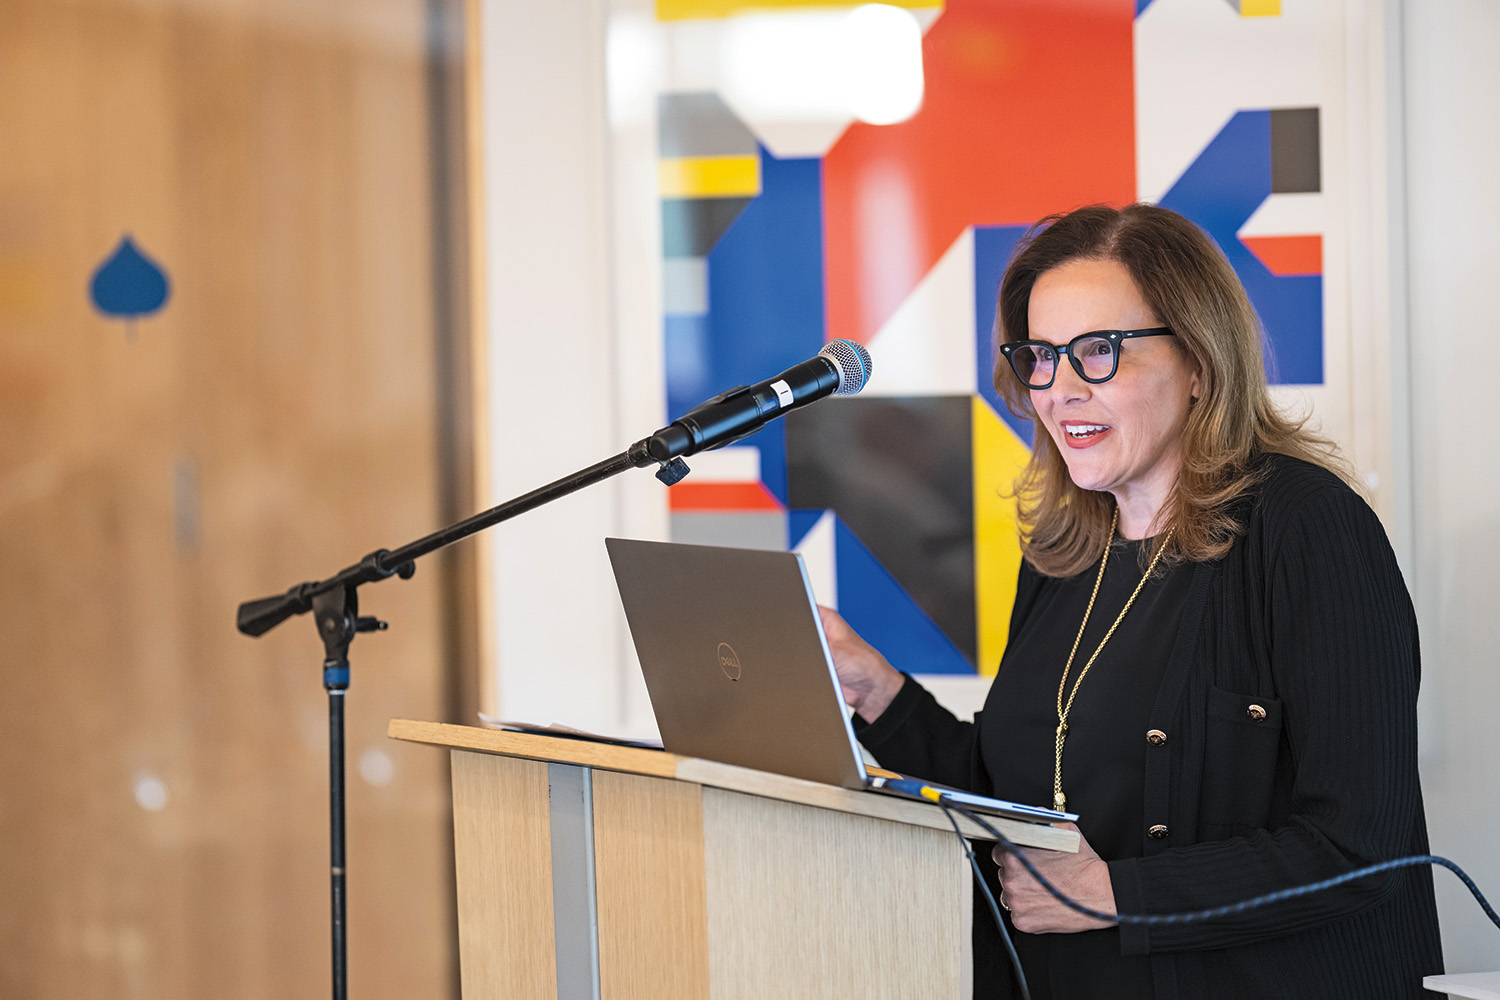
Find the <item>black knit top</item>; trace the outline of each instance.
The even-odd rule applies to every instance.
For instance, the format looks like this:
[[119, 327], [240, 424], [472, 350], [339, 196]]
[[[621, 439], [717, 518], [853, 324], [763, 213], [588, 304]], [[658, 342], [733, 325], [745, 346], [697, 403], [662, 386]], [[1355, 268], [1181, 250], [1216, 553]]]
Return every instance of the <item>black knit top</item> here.
[[[1192, 566], [1158, 567], [1149, 581], [1141, 584], [1147, 542], [1114, 542], [1102, 580], [1094, 567], [1070, 578], [1042, 578], [1029, 614], [1016, 624], [986, 701], [979, 747], [983, 764], [996, 795], [1013, 801], [1048, 804], [1052, 802], [1059, 684], [1098, 579], [1098, 593], [1067, 677], [1067, 692], [1088, 667], [1069, 714], [1070, 730], [1063, 761], [1063, 783], [1069, 810], [1080, 814], [1079, 828], [1104, 860], [1142, 856], [1143, 796], [1149, 714], [1170, 654], [1192, 578]], [[1151, 997], [1151, 974], [1147, 957], [1122, 955], [1117, 928], [1065, 935], [1017, 935], [1015, 939], [1034, 996]], [[1126, 616], [1114, 624], [1139, 584], [1140, 588]]]
[[[1271, 455], [1263, 482], [1240, 509], [1245, 531], [1222, 560], [1192, 565], [1175, 630], [1141, 729], [1140, 809], [1114, 817], [1083, 816], [1081, 827], [1113, 826], [1099, 841], [1139, 838], [1135, 856], [1106, 855], [1119, 913], [1164, 913], [1201, 909], [1332, 876], [1369, 863], [1428, 851], [1416, 762], [1416, 701], [1419, 661], [1414, 611], [1384, 531], [1370, 508], [1333, 474], [1304, 462]], [[1421, 977], [1443, 971], [1431, 874], [1425, 867], [1403, 871], [1211, 922], [1111, 931], [1122, 959], [1144, 955], [1154, 998], [1422, 998]], [[972, 724], [958, 722], [911, 679], [876, 724], [856, 722], [861, 740], [884, 765], [940, 782], [1005, 796], [990, 773], [991, 728], [1005, 711], [991, 700]], [[1072, 640], [1080, 619], [1051, 610], [1059, 583], [1022, 566], [1010, 632], [1013, 645], [1039, 624]], [[1009, 979], [988, 911], [975, 919], [976, 996], [1006, 996]], [[1100, 704], [1075, 703], [1070, 731], [1099, 725]], [[1086, 808], [1074, 798], [1072, 734], [1063, 776], [1070, 807]], [[1055, 691], [1061, 664], [1041, 664]], [[1166, 739], [1148, 743], [1146, 730], [1159, 730]]]

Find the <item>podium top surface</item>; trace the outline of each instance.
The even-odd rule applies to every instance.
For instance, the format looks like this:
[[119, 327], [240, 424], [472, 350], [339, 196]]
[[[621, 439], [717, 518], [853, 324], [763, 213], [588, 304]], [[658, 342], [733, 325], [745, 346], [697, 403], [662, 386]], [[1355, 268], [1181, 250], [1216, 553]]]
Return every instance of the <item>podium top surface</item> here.
[[[562, 763], [680, 781], [912, 825], [951, 831], [951, 825], [941, 810], [928, 804], [872, 792], [852, 790], [732, 765], [655, 750], [465, 726], [392, 718], [387, 736], [399, 740], [552, 763]], [[1077, 852], [1080, 838], [1076, 831], [995, 817], [985, 817], [1017, 845]], [[979, 839], [992, 839], [975, 824], [956, 816], [965, 835]]]

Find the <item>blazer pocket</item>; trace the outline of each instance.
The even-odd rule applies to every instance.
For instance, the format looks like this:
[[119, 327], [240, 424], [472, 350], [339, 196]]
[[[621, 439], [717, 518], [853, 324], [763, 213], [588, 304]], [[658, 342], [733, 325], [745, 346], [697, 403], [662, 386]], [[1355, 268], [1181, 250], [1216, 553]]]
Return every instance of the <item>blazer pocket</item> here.
[[1203, 784], [1200, 801], [1200, 826], [1204, 833], [1225, 835], [1268, 826], [1282, 726], [1282, 706], [1279, 700], [1236, 693], [1213, 687], [1208, 696]]

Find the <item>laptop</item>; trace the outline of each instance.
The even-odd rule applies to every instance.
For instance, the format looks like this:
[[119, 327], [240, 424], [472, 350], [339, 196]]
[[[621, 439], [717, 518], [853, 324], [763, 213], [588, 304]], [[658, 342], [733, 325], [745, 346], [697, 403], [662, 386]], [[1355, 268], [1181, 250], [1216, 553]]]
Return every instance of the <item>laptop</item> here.
[[[802, 558], [796, 553], [608, 538], [606, 545], [665, 750], [672, 752], [854, 789], [869, 789], [916, 798], [923, 783], [886, 770], [866, 766], [853, 731]], [[971, 809], [1009, 818], [1046, 823], [1076, 820], [1076, 815], [943, 788], [953, 800]]]

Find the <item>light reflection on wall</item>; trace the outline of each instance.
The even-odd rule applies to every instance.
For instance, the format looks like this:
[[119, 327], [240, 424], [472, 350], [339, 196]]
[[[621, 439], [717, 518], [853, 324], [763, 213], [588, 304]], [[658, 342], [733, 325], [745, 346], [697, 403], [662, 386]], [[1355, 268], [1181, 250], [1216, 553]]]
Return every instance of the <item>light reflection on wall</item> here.
[[867, 4], [848, 14], [843, 21], [846, 95], [849, 107], [857, 119], [875, 125], [893, 124], [910, 118], [921, 106], [924, 89], [921, 27], [910, 11], [884, 4]]
[[[656, 89], [679, 92], [716, 91], [778, 156], [818, 155], [854, 120], [890, 125], [908, 119], [920, 109], [924, 92], [921, 16], [911, 10], [884, 4], [867, 4], [856, 8], [755, 11], [720, 19], [658, 23], [638, 13], [620, 11], [611, 16], [607, 53], [610, 115], [616, 128], [632, 123], [647, 114], [646, 103]], [[922, 11], [929, 23], [936, 10]]]
[[787, 12], [745, 14], [725, 20], [720, 40], [722, 59], [722, 92], [732, 107], [749, 119], [804, 121], [844, 118], [852, 112], [844, 92], [841, 54], [845, 44], [844, 25], [849, 14], [838, 11], [791, 11]]
[[606, 46], [607, 98], [610, 121], [615, 128], [625, 128], [637, 125], [648, 119], [663, 76], [664, 55], [661, 34], [654, 20], [640, 12], [617, 12], [610, 17]]
[[899, 165], [876, 161], [856, 179], [856, 223], [859, 241], [864, 246], [881, 251], [865, 253], [858, 258], [860, 268], [857, 278], [861, 295], [866, 302], [878, 302], [890, 287], [899, 287], [905, 275], [919, 268], [917, 248], [926, 236], [920, 231], [921, 217], [911, 184]]
[[883, 4], [868, 4], [851, 11], [806, 11], [745, 14], [725, 21], [721, 41], [723, 60], [722, 89], [727, 101], [749, 119], [789, 121], [839, 120], [851, 117], [875, 124], [890, 124], [907, 119], [920, 108], [923, 92], [921, 28], [911, 11]]
[[136, 775], [133, 784], [133, 794], [138, 805], [143, 809], [154, 812], [163, 810], [171, 797], [165, 784], [157, 775], [148, 771], [142, 771]]

